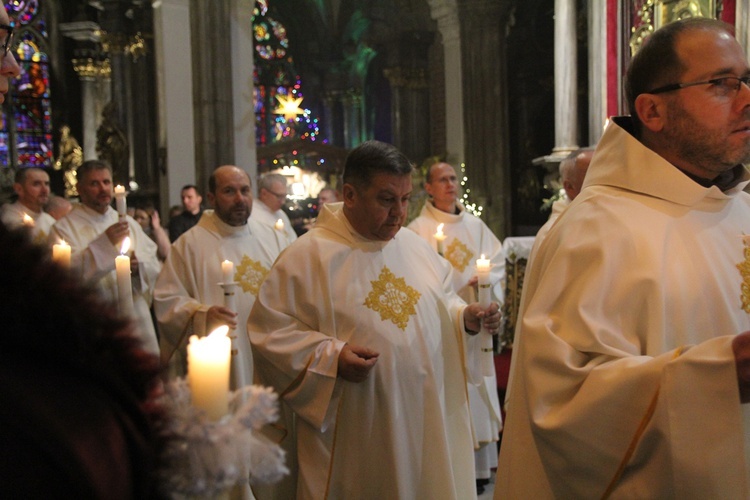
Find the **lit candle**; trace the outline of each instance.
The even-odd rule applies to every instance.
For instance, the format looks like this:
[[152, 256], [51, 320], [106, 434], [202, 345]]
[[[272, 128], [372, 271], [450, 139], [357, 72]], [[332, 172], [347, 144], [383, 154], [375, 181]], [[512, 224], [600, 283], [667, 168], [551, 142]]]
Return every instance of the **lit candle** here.
[[443, 243], [446, 238], [446, 236], [443, 232], [444, 223], [442, 223], [437, 226], [437, 231], [434, 236], [437, 243], [437, 252], [441, 255], [443, 255]]
[[[491, 264], [489, 259], [486, 259], [483, 253], [480, 258], [476, 262], [476, 269], [478, 280], [478, 303], [483, 310], [487, 310], [491, 304], [491, 297], [490, 274]], [[493, 349], [492, 335], [483, 326], [480, 333], [481, 365], [483, 376], [491, 376], [494, 372]]]
[[284, 229], [284, 223], [282, 219], [278, 219], [275, 224], [274, 228], [282, 232]]
[[24, 226], [32, 228], [35, 226], [35, 222], [33, 218], [27, 214], [25, 213], [24, 213], [22, 218]]
[[228, 260], [224, 260], [221, 264], [222, 272], [222, 277], [223, 275], [222, 282], [225, 283], [234, 283], [234, 263]]
[[227, 336], [228, 326], [221, 326], [213, 331], [207, 336], [202, 338], [192, 335], [187, 346], [188, 362], [188, 378], [192, 399], [192, 405], [205, 411], [209, 419], [217, 420], [228, 413], [228, 400], [231, 346], [231, 341]]
[[121, 249], [121, 255], [116, 257], [115, 261], [116, 267], [116, 273], [120, 313], [125, 316], [132, 316], [134, 312], [134, 307], [132, 293], [131, 273], [130, 264], [130, 259], [126, 254], [130, 246], [130, 238], [126, 237], [123, 241]]
[[64, 240], [60, 240], [60, 243], [53, 245], [53, 253], [52, 255], [53, 261], [57, 263], [64, 268], [68, 269], [70, 267], [71, 257], [71, 247]]
[[116, 200], [116, 206], [119, 217], [122, 218], [126, 216], [127, 212], [127, 208], [125, 187], [121, 185], [117, 185], [114, 189], [115, 196]]

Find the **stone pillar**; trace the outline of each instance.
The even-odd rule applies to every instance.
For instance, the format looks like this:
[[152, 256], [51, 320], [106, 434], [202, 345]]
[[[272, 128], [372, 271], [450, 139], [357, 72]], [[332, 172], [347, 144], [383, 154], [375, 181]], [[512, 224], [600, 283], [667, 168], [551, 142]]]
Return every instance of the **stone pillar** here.
[[577, 136], [578, 132], [577, 115], [577, 49], [576, 26], [576, 0], [555, 0], [554, 7], [554, 66], [555, 114], [555, 146], [553, 150], [554, 155], [563, 157], [578, 147]]
[[194, 123], [191, 32], [186, 27], [190, 26], [190, 0], [155, 0], [154, 5], [154, 22], [158, 99], [158, 142], [160, 153], [160, 171], [162, 176], [159, 183], [162, 214], [167, 214], [168, 207], [181, 204], [181, 186], [188, 184], [196, 184], [196, 164]]
[[464, 138], [465, 142], [464, 151], [470, 201], [484, 206], [483, 218], [500, 240], [511, 233], [511, 189], [508, 139], [506, 46], [504, 29], [511, 6], [503, 0], [460, 0], [457, 2], [460, 22], [463, 88]]
[[589, 99], [589, 130], [588, 145], [595, 145], [601, 137], [607, 117], [607, 3], [600, 0], [588, 0], [588, 58], [589, 70], [588, 77]]
[[397, 44], [389, 48], [388, 57], [389, 67], [385, 69], [385, 75], [390, 84], [392, 92], [392, 129], [393, 143], [415, 163], [419, 164], [432, 153], [429, 135], [429, 127], [424, 124], [430, 118], [428, 72], [427, 66], [429, 49], [434, 37], [432, 33], [412, 31], [402, 33]]
[[231, 24], [231, 0], [193, 0], [189, 3], [193, 13], [190, 17], [191, 44], [193, 70], [197, 171], [197, 184], [205, 191], [212, 171], [219, 165], [235, 164], [233, 92], [232, 78], [235, 62], [231, 59], [232, 49], [232, 36], [223, 36]]
[[257, 155], [253, 90], [254, 52], [254, 44], [252, 22], [252, 14], [255, 3], [251, 0], [233, 0], [231, 5], [232, 65], [233, 95], [232, 99], [234, 112], [234, 163], [247, 172], [251, 179], [257, 178]]
[[743, 48], [746, 54], [750, 54], [750, 0], [736, 0], [735, 9], [736, 36], [740, 44]]
[[436, 20], [442, 39], [444, 58], [445, 97], [445, 123], [446, 145], [448, 161], [457, 166], [465, 161], [464, 150], [465, 146], [464, 131], [462, 71], [460, 27], [457, 8], [455, 0], [429, 0], [432, 18]]
[[[122, 128], [121, 132], [128, 138], [128, 154], [133, 142], [129, 133], [132, 127], [128, 111], [129, 107], [130, 90], [129, 86], [130, 78], [125, 52], [129, 37], [126, 32], [127, 11], [131, 4], [126, 0], [100, 0], [102, 9], [99, 13], [99, 21], [102, 31], [101, 38], [102, 48], [109, 58], [111, 70], [111, 90], [112, 102], [116, 110], [112, 118], [115, 125]], [[133, 170], [131, 153], [126, 155], [121, 165], [113, 164], [113, 177], [116, 184], [128, 185]]]
[[343, 105], [344, 140], [345, 147], [350, 148], [354, 148], [363, 142], [363, 114], [362, 105], [363, 99], [360, 90], [351, 89], [343, 95]]

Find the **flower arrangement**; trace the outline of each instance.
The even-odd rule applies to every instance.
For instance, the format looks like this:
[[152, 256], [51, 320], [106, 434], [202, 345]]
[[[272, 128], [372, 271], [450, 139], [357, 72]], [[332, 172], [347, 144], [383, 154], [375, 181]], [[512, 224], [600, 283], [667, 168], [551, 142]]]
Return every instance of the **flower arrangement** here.
[[230, 393], [229, 413], [216, 421], [210, 421], [203, 410], [196, 409], [192, 404], [189, 383], [182, 378], [168, 382], [159, 402], [165, 410], [166, 417], [160, 433], [166, 443], [161, 459], [162, 466], [159, 471], [159, 482], [164, 493], [171, 498], [194, 497], [217, 497], [235, 486], [245, 484], [249, 477], [250, 483], [274, 483], [289, 472], [284, 463], [284, 451], [260, 433], [261, 427], [278, 419], [277, 395], [270, 389], [252, 385]]

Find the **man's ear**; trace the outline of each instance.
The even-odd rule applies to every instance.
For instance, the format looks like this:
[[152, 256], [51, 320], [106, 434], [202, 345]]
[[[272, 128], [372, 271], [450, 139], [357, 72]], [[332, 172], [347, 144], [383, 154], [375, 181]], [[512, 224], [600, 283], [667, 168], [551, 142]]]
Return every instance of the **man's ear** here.
[[664, 128], [667, 119], [666, 108], [666, 104], [663, 98], [657, 95], [651, 94], [641, 94], [636, 98], [635, 103], [636, 112], [643, 126], [653, 132], [659, 132]]
[[208, 202], [210, 207], [215, 207], [215, 203], [214, 205], [215, 199], [214, 194], [210, 192], [209, 191], [206, 195], [207, 199]]
[[21, 196], [23, 190], [23, 186], [19, 183], [14, 183], [13, 185], [13, 189], [17, 196]]
[[343, 201], [345, 206], [349, 207], [353, 206], [357, 195], [354, 186], [348, 183], [345, 183], [342, 188], [342, 193]]

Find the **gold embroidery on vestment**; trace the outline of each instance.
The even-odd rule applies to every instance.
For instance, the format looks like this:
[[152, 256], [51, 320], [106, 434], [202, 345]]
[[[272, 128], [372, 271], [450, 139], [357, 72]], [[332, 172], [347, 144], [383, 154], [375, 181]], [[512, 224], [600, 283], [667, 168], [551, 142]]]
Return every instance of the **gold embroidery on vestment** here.
[[235, 278], [245, 292], [249, 292], [253, 295], [257, 296], [260, 287], [270, 269], [265, 268], [259, 261], [254, 261], [247, 256], [243, 255], [241, 262], [237, 267]]
[[742, 302], [742, 308], [745, 312], [750, 313], [750, 244], [745, 237], [743, 240], [743, 245], [744, 247], [743, 252], [745, 260], [736, 266], [740, 272], [743, 279], [741, 286], [741, 293], [740, 297]]
[[445, 252], [445, 258], [451, 263], [452, 267], [461, 272], [463, 272], [474, 256], [473, 252], [463, 243], [455, 237], [452, 242], [448, 246]]
[[405, 329], [411, 315], [416, 314], [415, 306], [421, 296], [419, 292], [405, 283], [405, 278], [398, 278], [384, 265], [377, 281], [371, 281], [373, 288], [363, 304], [375, 311], [380, 313], [381, 321], [390, 320], [401, 329]]

